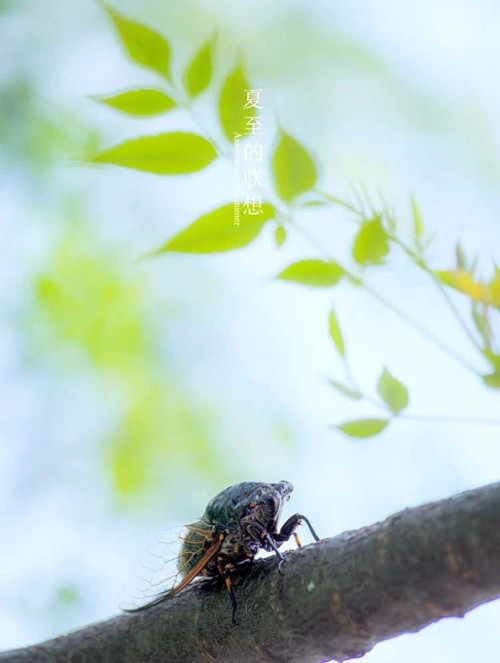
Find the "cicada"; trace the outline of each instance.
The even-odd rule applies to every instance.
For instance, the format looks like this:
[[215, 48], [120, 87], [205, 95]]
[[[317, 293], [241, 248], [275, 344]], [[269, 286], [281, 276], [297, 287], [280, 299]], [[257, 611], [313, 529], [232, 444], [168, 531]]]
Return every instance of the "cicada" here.
[[202, 517], [185, 527], [180, 554], [177, 559], [177, 575], [181, 581], [170, 589], [160, 593], [146, 604], [126, 611], [135, 612], [145, 610], [174, 596], [198, 576], [203, 576], [223, 581], [230, 597], [232, 608], [232, 620], [235, 625], [237, 603], [231, 580], [230, 574], [250, 563], [261, 549], [275, 553], [278, 560], [278, 569], [282, 573], [285, 559], [279, 549], [282, 544], [294, 536], [297, 546], [302, 545], [295, 531], [302, 522], [306, 523], [315, 541], [320, 540], [309, 521], [303, 514], [293, 514], [279, 529], [279, 522], [284, 504], [288, 500], [294, 486], [286, 480], [276, 483], [244, 482], [232, 485], [222, 491], [209, 502]]

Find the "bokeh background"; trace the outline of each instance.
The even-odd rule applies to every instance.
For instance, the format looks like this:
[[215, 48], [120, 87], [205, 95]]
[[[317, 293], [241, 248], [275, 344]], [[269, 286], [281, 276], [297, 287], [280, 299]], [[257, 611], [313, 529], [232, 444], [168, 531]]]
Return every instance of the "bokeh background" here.
[[[385, 365], [410, 387], [412, 414], [495, 417], [499, 396], [360, 291], [345, 286], [320, 292], [269, 279], [294, 259], [315, 256], [302, 238], [292, 236], [278, 252], [267, 230], [249, 248], [221, 256], [135, 260], [196, 217], [232, 197], [232, 165], [225, 163], [188, 177], [164, 178], [110, 167], [92, 168], [82, 163], [82, 155], [122, 139], [167, 128], [194, 128], [193, 122], [176, 112], [159, 120], [131, 120], [93, 102], [88, 96], [153, 82], [152, 75], [126, 61], [107, 16], [96, 3], [80, 0], [2, 0], [0, 7], [2, 42], [0, 106], [2, 227], [0, 521], [0, 649], [23, 646], [115, 614], [129, 571], [152, 530], [171, 521], [191, 521], [218, 490], [239, 480], [292, 481], [296, 489], [287, 511], [305, 511], [324, 537], [374, 522], [397, 510], [499, 479], [499, 427], [403, 421], [368, 441], [350, 441], [330, 426], [373, 412], [343, 399], [324, 384], [324, 374], [340, 377], [343, 371], [327, 333], [327, 316], [333, 301], [341, 321], [355, 377], [369, 389]], [[360, 181], [392, 202], [403, 227], [410, 226], [408, 195], [416, 193], [427, 226], [437, 232], [432, 254], [435, 267], [451, 268], [457, 239], [487, 267], [500, 244], [498, 33], [500, 6], [490, 1], [351, 0], [347, 2], [187, 0], [181, 3], [125, 0], [114, 6], [163, 32], [173, 44], [178, 71], [215, 28], [222, 44], [216, 73], [221, 80], [237, 47], [244, 54], [252, 79], [262, 88], [267, 120], [265, 137], [272, 143], [275, 119], [310, 149], [320, 163], [324, 188], [341, 195]], [[489, 603], [460, 620], [445, 620], [419, 633], [383, 643], [365, 657], [372, 663], [494, 661], [500, 605]], [[377, 287], [473, 362], [467, 340], [423, 275], [397, 257], [370, 277]], [[340, 257], [347, 253], [353, 230], [340, 210], [304, 212], [300, 223]], [[215, 100], [208, 94], [199, 112], [209, 121]]]

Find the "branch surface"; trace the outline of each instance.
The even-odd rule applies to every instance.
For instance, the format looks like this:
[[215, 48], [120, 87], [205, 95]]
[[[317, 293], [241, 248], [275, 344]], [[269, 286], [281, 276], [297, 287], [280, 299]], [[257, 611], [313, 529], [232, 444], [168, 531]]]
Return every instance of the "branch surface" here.
[[379, 523], [327, 539], [286, 554], [285, 576], [278, 575], [275, 558], [256, 562], [248, 575], [233, 580], [239, 605], [237, 627], [232, 626], [229, 602], [224, 589], [215, 589], [205, 581], [196, 582], [178, 595], [143, 613], [124, 614], [39, 645], [0, 654], [1, 663], [299, 663], [313, 663], [330, 660], [341, 661], [362, 656], [377, 643], [404, 633], [415, 632], [444, 617], [460, 617], [478, 605], [500, 597], [500, 482], [460, 494], [451, 498], [402, 511]]

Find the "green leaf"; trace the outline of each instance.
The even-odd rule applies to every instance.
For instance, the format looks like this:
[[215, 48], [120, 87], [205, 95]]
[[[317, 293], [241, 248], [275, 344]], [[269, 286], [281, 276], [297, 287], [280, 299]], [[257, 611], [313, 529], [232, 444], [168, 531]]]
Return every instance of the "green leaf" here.
[[235, 216], [234, 203], [230, 203], [200, 217], [185, 229], [171, 239], [154, 254], [169, 252], [194, 253], [200, 254], [224, 252], [243, 247], [247, 245], [258, 236], [266, 222], [275, 216], [275, 210], [270, 204], [264, 203], [262, 207], [262, 215], [239, 215], [239, 225], [235, 225]]
[[176, 102], [160, 90], [143, 88], [145, 89], [133, 89], [111, 95], [93, 96], [94, 100], [107, 105], [115, 109], [133, 116], [141, 117], [158, 115], [167, 112], [176, 106]]
[[385, 367], [384, 370], [378, 381], [377, 386], [378, 393], [385, 402], [392, 413], [397, 414], [407, 407], [409, 402], [408, 392], [405, 386], [393, 376], [390, 373]]
[[184, 83], [187, 91], [191, 97], [196, 97], [207, 88], [212, 77], [213, 61], [213, 39], [210, 39], [198, 52], [188, 66], [184, 76]]
[[329, 261], [331, 262], [314, 259], [309, 260], [304, 260], [291, 264], [280, 273], [276, 278], [293, 282], [305, 285], [322, 287], [333, 286], [340, 280], [344, 273], [343, 269], [337, 262]]
[[251, 89], [250, 85], [244, 73], [241, 65], [238, 65], [227, 78], [222, 88], [219, 100], [219, 117], [224, 134], [229, 141], [233, 142], [235, 134], [244, 135], [247, 130], [246, 118], [256, 116], [257, 110], [255, 107], [245, 109], [244, 107], [247, 102], [247, 90]]
[[306, 191], [310, 190], [315, 184], [317, 180], [317, 174], [316, 167], [313, 160], [305, 148], [289, 135], [281, 131], [280, 139], [273, 156], [272, 163], [272, 168], [276, 190], [282, 199], [287, 202], [290, 202], [299, 195]]
[[467, 270], [467, 262], [464, 250], [459, 242], [457, 242], [455, 249], [457, 269], [462, 270]]
[[492, 388], [499, 389], [500, 389], [500, 371], [494, 371], [496, 372], [486, 375], [482, 376], [483, 382], [488, 386]]
[[495, 353], [488, 349], [483, 350], [483, 354], [487, 360], [493, 368], [495, 373], [500, 373], [500, 355]]
[[326, 206], [329, 202], [325, 200], [311, 200], [302, 204], [303, 207], [317, 207]]
[[285, 242], [287, 235], [285, 227], [282, 225], [278, 225], [275, 229], [275, 240], [276, 244], [278, 247], [282, 245]]
[[347, 386], [334, 379], [329, 379], [329, 384], [336, 390], [343, 395], [351, 399], [355, 400], [359, 400], [363, 398], [363, 394], [358, 390]]
[[485, 310], [481, 311], [473, 307], [472, 310], [472, 317], [476, 327], [482, 339], [486, 346], [491, 346], [492, 337], [491, 330], [488, 318]]
[[153, 136], [146, 136], [124, 142], [97, 154], [90, 161], [96, 163], [107, 163], [151, 173], [162, 174], [182, 174], [194, 172], [202, 169], [209, 165], [216, 157], [216, 150], [206, 139], [196, 134], [180, 132], [175, 132]]
[[500, 271], [495, 265], [495, 275], [492, 279], [488, 284], [488, 295], [490, 304], [496, 308], [500, 310]]
[[411, 197], [411, 204], [413, 220], [414, 234], [417, 240], [421, 238], [423, 234], [423, 222], [420, 210], [414, 197]]
[[170, 48], [169, 44], [165, 38], [153, 30], [141, 24], [126, 18], [114, 9], [103, 3], [104, 8], [112, 19], [124, 47], [131, 59], [141, 65], [157, 72], [166, 78], [169, 78], [170, 52]]
[[472, 273], [464, 269], [456, 269], [454, 270], [446, 270], [434, 272], [440, 281], [449, 287], [455, 289], [468, 296], [473, 302], [480, 302], [487, 305], [490, 303], [490, 294], [487, 285], [482, 282], [475, 279]]
[[341, 357], [345, 359], [345, 347], [343, 338], [338, 321], [337, 317], [334, 311], [332, 310], [329, 316], [329, 327], [330, 335]]
[[369, 418], [365, 419], [361, 419], [347, 422], [338, 426], [336, 428], [350, 437], [359, 438], [366, 438], [380, 434], [388, 425], [389, 421], [385, 419], [375, 418]]
[[383, 259], [389, 252], [389, 246], [387, 234], [383, 227], [381, 217], [377, 215], [373, 219], [363, 222], [355, 238], [352, 253], [356, 262], [361, 265], [372, 265], [383, 264]]

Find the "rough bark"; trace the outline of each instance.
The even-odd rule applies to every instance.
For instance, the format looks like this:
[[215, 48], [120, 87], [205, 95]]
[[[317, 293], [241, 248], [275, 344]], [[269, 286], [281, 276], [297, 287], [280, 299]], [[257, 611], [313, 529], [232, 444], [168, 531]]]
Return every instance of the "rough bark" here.
[[257, 562], [249, 574], [234, 581], [239, 607], [239, 626], [232, 626], [229, 602], [224, 589], [215, 589], [202, 580], [187, 588], [177, 596], [143, 613], [121, 615], [36, 646], [0, 654], [0, 662], [19, 663], [192, 663], [196, 662], [265, 663], [340, 661], [361, 656], [379, 642], [403, 633], [415, 632], [444, 617], [459, 616], [477, 606], [500, 596], [500, 482], [444, 500], [405, 510], [380, 523], [328, 539], [287, 554], [285, 575], [278, 574], [274, 558]]

